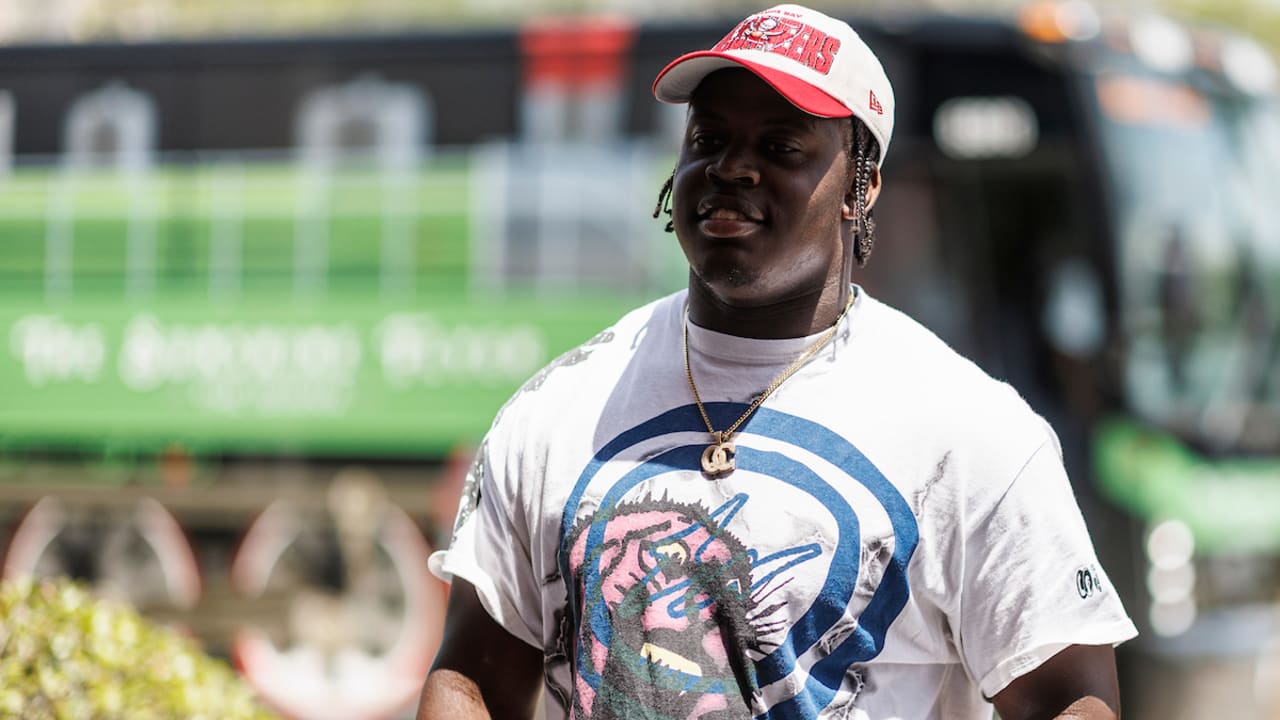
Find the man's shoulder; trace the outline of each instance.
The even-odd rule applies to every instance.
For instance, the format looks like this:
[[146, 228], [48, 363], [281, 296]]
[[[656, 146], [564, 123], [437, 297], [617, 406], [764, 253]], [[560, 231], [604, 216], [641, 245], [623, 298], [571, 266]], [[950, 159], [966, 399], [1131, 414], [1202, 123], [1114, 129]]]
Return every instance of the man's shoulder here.
[[1005, 384], [991, 376], [971, 360], [956, 350], [931, 330], [909, 315], [875, 298], [866, 296], [861, 319], [866, 326], [866, 338], [861, 351], [872, 356], [886, 376], [902, 378], [903, 382], [928, 384], [942, 382], [954, 385], [956, 390], [970, 389], [981, 392], [990, 392]]
[[870, 356], [866, 371], [872, 374], [878, 387], [899, 397], [916, 417], [931, 416], [936, 423], [972, 427], [975, 420], [983, 420], [990, 426], [1030, 425], [1038, 426], [1043, 422], [1012, 385], [991, 375], [910, 316], [873, 298], [867, 298], [865, 317], [867, 335], [863, 344]]
[[[879, 304], [867, 313], [867, 347], [875, 343], [874, 357], [853, 380], [864, 389], [856, 396], [855, 411], [875, 412], [876, 424], [863, 444], [864, 451], [887, 472], [906, 487], [925, 487], [942, 478], [949, 483], [968, 516], [984, 517], [1031, 459], [1041, 452], [1060, 455], [1060, 447], [1051, 427], [1010, 384], [994, 378], [916, 321], [886, 305]], [[932, 503], [930, 507], [946, 516], [948, 503]]]

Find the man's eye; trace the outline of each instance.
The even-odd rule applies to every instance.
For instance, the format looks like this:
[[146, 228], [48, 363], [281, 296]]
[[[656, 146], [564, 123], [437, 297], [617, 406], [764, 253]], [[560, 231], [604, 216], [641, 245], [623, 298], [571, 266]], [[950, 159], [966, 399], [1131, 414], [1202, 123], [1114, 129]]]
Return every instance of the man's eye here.
[[783, 142], [771, 141], [766, 146], [770, 153], [785, 154], [799, 152], [798, 148], [791, 144]]
[[705, 149], [713, 147], [717, 145], [718, 141], [715, 137], [708, 134], [696, 134], [691, 137], [690, 146], [696, 149]]

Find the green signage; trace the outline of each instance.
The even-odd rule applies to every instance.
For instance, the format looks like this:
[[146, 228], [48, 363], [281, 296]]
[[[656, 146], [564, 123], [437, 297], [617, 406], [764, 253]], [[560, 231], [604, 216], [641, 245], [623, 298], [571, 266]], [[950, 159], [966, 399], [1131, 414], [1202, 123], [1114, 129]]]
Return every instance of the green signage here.
[[1208, 555], [1220, 555], [1241, 552], [1266, 552], [1280, 549], [1280, 461], [1274, 458], [1213, 460], [1201, 456], [1164, 433], [1123, 420], [1102, 425], [1095, 439], [1095, 459], [1101, 488], [1107, 497], [1152, 523], [1173, 519], [1182, 521], [1195, 533], [1197, 552]]
[[491, 300], [437, 298], [418, 307], [395, 305], [362, 296], [330, 296], [320, 303], [250, 302], [211, 304], [207, 299], [175, 297], [137, 307], [126, 303], [0, 304], [0, 329], [6, 342], [0, 355], [0, 445], [162, 448], [177, 441], [196, 451], [296, 452], [343, 454], [416, 454], [444, 452], [460, 442], [477, 442], [504, 401], [539, 368], [616, 320], [634, 300], [576, 297], [562, 301], [539, 298]]
[[[371, 456], [437, 454], [480, 438], [503, 402], [540, 367], [610, 324], [630, 307], [684, 283], [685, 269], [677, 246], [647, 215], [649, 194], [662, 180], [648, 177], [655, 159], [635, 154], [532, 166], [513, 150], [493, 157], [488, 151], [440, 153], [416, 168], [387, 172], [358, 161], [316, 168], [290, 159], [226, 156], [126, 173], [113, 166], [18, 167], [0, 180], [0, 451], [12, 447], [151, 452], [179, 443], [196, 452]], [[610, 188], [604, 196], [561, 207], [566, 191], [532, 193], [548, 207], [503, 201], [508, 186], [552, 188], [570, 171], [586, 186]], [[638, 179], [642, 194], [614, 177]], [[599, 166], [620, 168], [600, 177]]]

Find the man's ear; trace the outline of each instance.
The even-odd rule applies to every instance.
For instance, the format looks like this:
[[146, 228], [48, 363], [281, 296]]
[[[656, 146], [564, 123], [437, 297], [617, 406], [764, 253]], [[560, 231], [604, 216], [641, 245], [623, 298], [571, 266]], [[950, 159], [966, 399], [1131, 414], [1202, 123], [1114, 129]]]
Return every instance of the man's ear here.
[[873, 165], [871, 173], [869, 177], [866, 190], [865, 207], [866, 211], [870, 212], [878, 199], [882, 185], [880, 171], [878, 165]]
[[[857, 171], [850, 174], [849, 182], [842, 207], [842, 218], [847, 221], [856, 220]], [[865, 200], [865, 210], [869, 212], [877, 201], [881, 188], [881, 174], [878, 166], [873, 165], [867, 184]]]

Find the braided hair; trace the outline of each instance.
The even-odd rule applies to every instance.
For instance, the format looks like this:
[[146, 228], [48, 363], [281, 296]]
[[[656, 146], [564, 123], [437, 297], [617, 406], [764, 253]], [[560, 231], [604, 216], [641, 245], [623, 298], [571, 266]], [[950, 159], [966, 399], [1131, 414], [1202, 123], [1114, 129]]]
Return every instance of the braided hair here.
[[866, 125], [855, 118], [850, 118], [848, 139], [851, 148], [847, 169], [847, 177], [855, 178], [855, 237], [854, 258], [859, 267], [865, 266], [874, 246], [876, 225], [871, 210], [866, 207], [867, 190], [880, 157], [880, 149], [878, 143]]
[[662, 186], [659, 193], [657, 204], [653, 213], [652, 217], [658, 219], [664, 213], [669, 217], [664, 227], [664, 231], [668, 233], [674, 233], [674, 222], [672, 218], [671, 198], [673, 189], [675, 168]]
[[[871, 177], [877, 165], [880, 155], [879, 144], [865, 124], [851, 116], [845, 131], [845, 141], [850, 149], [846, 166], [846, 177], [856, 180], [855, 214], [856, 218], [854, 257], [858, 267], [865, 266], [874, 246], [875, 234], [875, 223], [871, 210], [866, 209], [866, 196]], [[674, 232], [671, 203], [675, 169], [662, 185], [653, 214], [656, 220], [664, 214], [669, 217], [663, 229], [669, 233]]]

